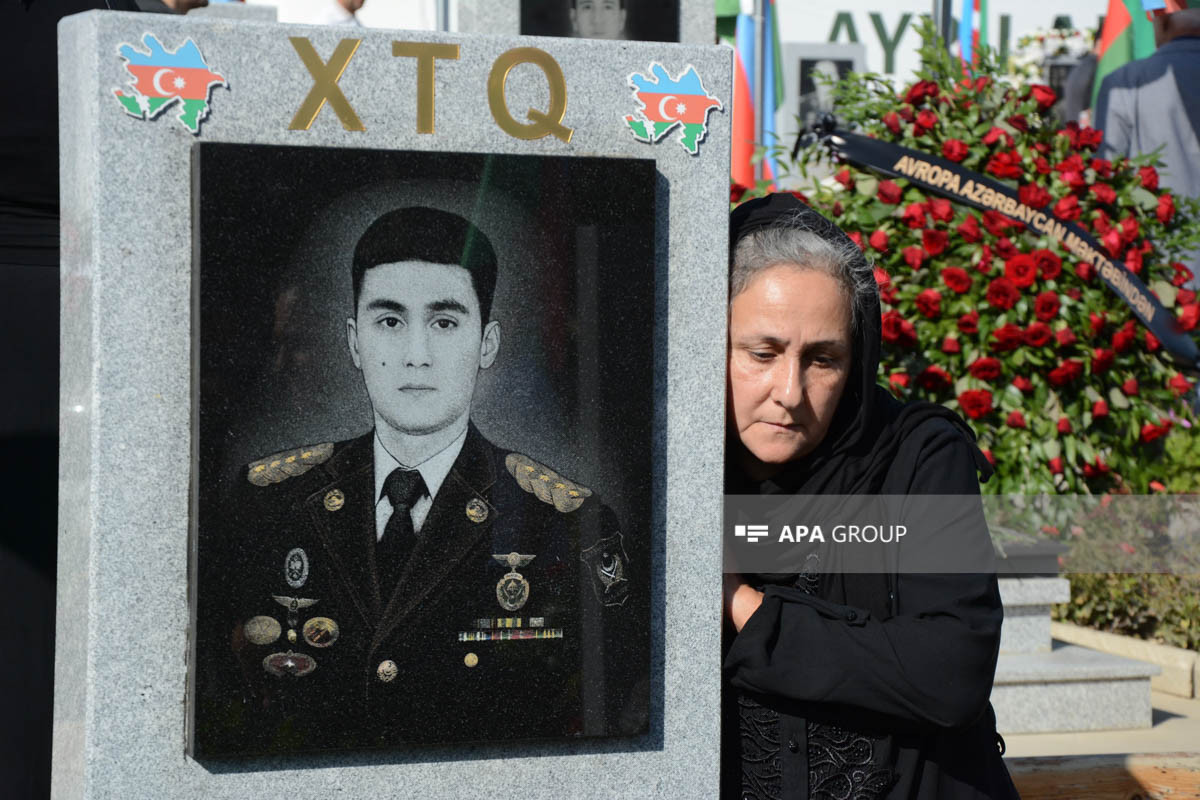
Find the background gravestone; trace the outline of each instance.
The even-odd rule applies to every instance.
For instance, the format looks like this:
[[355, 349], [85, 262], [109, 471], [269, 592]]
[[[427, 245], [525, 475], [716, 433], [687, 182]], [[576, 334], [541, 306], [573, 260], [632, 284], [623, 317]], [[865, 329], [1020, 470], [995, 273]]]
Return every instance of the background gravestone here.
[[[547, 35], [570, 35], [568, 16], [573, 0], [455, 0], [458, 31], [468, 33]], [[674, 0], [670, 2], [642, 3], [626, 0], [628, 26], [624, 34], [631, 39], [647, 39], [656, 38], [688, 44], [712, 44], [715, 40], [715, 15], [713, 3], [706, 0]], [[673, 13], [677, 7], [677, 18], [664, 24], [659, 18], [665, 13]], [[671, 39], [661, 36], [664, 29], [675, 34]], [[534, 29], [523, 30], [523, 23]]]
[[[97, 12], [66, 19], [59, 28], [62, 203], [62, 350], [59, 583], [55, 689], [54, 796], [178, 798], [388, 796], [399, 786], [420, 796], [683, 797], [715, 795], [718, 776], [720, 565], [719, 536], [722, 462], [731, 50], [711, 47], [336, 29]], [[529, 743], [449, 745], [198, 761], [185, 755], [195, 531], [201, 416], [196, 358], [203, 353], [203, 294], [198, 289], [200, 197], [194, 191], [196, 143], [653, 160], [653, 204], [630, 203], [630, 209], [653, 208], [651, 343], [648, 474], [617, 476], [648, 485], [649, 519], [633, 519], [648, 568], [650, 672], [648, 733], [632, 737]], [[641, 110], [629, 78], [640, 74], [645, 98], [656, 80], [679, 80], [691, 66], [716, 106], [705, 112], [706, 130], [668, 123], [685, 112], [662, 96]], [[502, 129], [533, 136], [554, 117], [552, 67], [521, 61], [494, 69], [501, 55], [535, 43], [561, 71], [566, 97], [558, 134], [524, 139]], [[458, 45], [458, 58], [438, 58], [426, 113], [419, 113], [418, 59], [392, 55], [395, 42]], [[384, 180], [341, 205], [329, 196], [328, 237], [338, 235], [336, 222], [405, 187]], [[287, 211], [265, 214], [251, 204], [221, 223], [231, 231], [259, 230], [268, 238]], [[339, 72], [313, 82], [341, 46], [352, 53]], [[290, 37], [306, 37], [319, 62], [310, 72]], [[492, 72], [507, 79], [500, 112], [487, 89]], [[235, 184], [257, 180], [253, 158], [225, 180]], [[328, 101], [299, 114], [316, 82]], [[248, 256], [237, 268], [252, 282], [263, 262]], [[127, 61], [153, 66], [136, 88]], [[227, 391], [261, 397], [259, 388], [235, 382]], [[524, 204], [530, 198], [515, 184], [506, 188]], [[486, 408], [496, 426], [515, 423]], [[433, 198], [452, 194], [431, 182]], [[617, 439], [615, 428], [590, 434]]]

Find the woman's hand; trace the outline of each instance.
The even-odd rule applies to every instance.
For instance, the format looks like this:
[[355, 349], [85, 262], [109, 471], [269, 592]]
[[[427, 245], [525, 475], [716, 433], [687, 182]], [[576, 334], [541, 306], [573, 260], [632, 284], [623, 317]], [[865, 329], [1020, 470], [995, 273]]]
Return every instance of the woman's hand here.
[[725, 575], [725, 604], [726, 610], [736, 630], [740, 632], [745, 624], [762, 603], [763, 593], [755, 589], [742, 581], [740, 575]]

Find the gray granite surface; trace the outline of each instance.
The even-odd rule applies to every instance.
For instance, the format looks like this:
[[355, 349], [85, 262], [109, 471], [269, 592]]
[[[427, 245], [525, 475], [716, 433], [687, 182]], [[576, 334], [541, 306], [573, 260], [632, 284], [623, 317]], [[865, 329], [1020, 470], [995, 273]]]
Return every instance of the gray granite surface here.
[[1116, 679], [1148, 678], [1158, 673], [1160, 668], [1156, 665], [1112, 655], [1078, 646], [1060, 644], [1048, 652], [1013, 655], [1000, 655], [994, 679], [997, 685], [1044, 682], [1089, 681]]
[[206, 19], [214, 17], [222, 17], [242, 21], [273, 22], [277, 20], [277, 8], [272, 5], [248, 5], [241, 2], [212, 3], [208, 6], [195, 9], [188, 12], [186, 19]]
[[[520, 31], [520, 10], [521, 0], [451, 0], [457, 4], [457, 30], [464, 33], [485, 33], [499, 35], [517, 35]], [[714, 44], [716, 34], [714, 4], [709, 0], [679, 0], [679, 32], [681, 44]]]
[[1041, 605], [1064, 602], [1070, 599], [1069, 591], [1070, 585], [1066, 578], [1002, 578], [998, 581], [1002, 601], [1006, 610], [1012, 607], [1027, 605]]
[[[347, 31], [240, 21], [95, 12], [66, 19], [59, 28], [62, 203], [62, 354], [59, 572], [53, 794], [57, 798], [390, 797], [403, 785], [406, 795], [428, 797], [713, 797], [717, 785], [724, 342], [725, 289], [729, 147], [730, 51], [722, 48], [546, 39], [537, 40], [369, 30], [339, 83], [367, 130], [347, 132], [327, 104], [308, 131], [288, 131], [288, 123], [313, 84], [287, 37], [308, 36], [324, 60]], [[447, 748], [200, 763], [184, 755], [188, 664], [189, 503], [193, 448], [191, 146], [199, 141], [401, 149], [655, 158], [660, 177], [656, 276], [662, 316], [656, 328], [653, 553], [651, 732], [640, 739]], [[229, 88], [214, 88], [198, 137], [182, 127], [173, 108], [149, 122], [127, 114], [112, 94], [130, 81], [116, 48], [140, 43], [148, 31], [173, 51], [190, 37]], [[510, 48], [531, 45], [550, 52], [563, 69], [570, 98], [563, 123], [575, 129], [569, 145], [553, 137], [522, 141], [499, 131], [488, 110], [486, 80], [493, 61]], [[675, 132], [653, 146], [633, 139], [622, 117], [637, 110], [627, 82], [631, 72], [647, 73], [653, 60], [677, 75], [691, 63], [726, 109], [708, 115], [709, 132], [695, 157], [678, 145]], [[458, 43], [461, 58], [437, 65], [436, 134], [416, 134], [415, 62], [391, 56], [393, 40]], [[546, 84], [537, 69], [519, 64], [509, 75], [508, 103], [514, 114], [545, 106]]]
[[1126, 680], [1102, 680], [1078, 682], [1056, 682], [995, 686], [991, 696], [991, 702], [996, 713], [998, 731], [1002, 734], [1066, 732], [1149, 728], [1153, 719], [1148, 678]]
[[1001, 653], [1024, 653], [1049, 651], [1051, 646], [1050, 621], [1050, 610], [1048, 605], [1013, 606], [1005, 606], [1000, 649]]

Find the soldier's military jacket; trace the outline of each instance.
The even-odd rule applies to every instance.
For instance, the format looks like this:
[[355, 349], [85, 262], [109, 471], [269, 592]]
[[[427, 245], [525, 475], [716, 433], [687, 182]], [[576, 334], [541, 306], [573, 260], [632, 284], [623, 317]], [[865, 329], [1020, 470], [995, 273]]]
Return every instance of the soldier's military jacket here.
[[647, 672], [645, 585], [630, 565], [614, 513], [587, 490], [528, 458], [494, 447], [472, 427], [425, 520], [396, 587], [379, 586], [375, 564], [376, 536], [372, 433], [353, 440], [290, 451], [250, 465], [220, 522], [201, 519], [197, 605], [195, 755], [388, 746], [426, 742], [489, 741], [639, 733], [646, 725]]

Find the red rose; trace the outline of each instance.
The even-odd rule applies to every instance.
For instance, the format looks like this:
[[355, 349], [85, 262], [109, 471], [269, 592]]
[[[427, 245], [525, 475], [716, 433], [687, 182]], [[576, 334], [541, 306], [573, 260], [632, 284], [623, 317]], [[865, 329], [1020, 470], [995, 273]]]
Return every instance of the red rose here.
[[1026, 118], [1023, 114], [1013, 114], [1006, 118], [1006, 122], [1012, 127], [1026, 134], [1029, 130], [1028, 122]]
[[1168, 387], [1178, 396], [1182, 396], [1191, 391], [1192, 385], [1183, 375], [1176, 373], [1168, 383]]
[[1062, 362], [1047, 374], [1047, 379], [1053, 386], [1063, 386], [1080, 378], [1083, 372], [1083, 364], [1079, 360], [1067, 359]]
[[905, 122], [911, 122], [914, 117], [912, 106], [906, 104], [900, 107], [897, 113]]
[[1077, 220], [1081, 215], [1081, 210], [1077, 196], [1073, 195], [1068, 195], [1056, 202], [1053, 208], [1053, 214], [1061, 219], [1069, 221]]
[[930, 391], [939, 391], [952, 386], [953, 380], [947, 371], [936, 365], [927, 366], [917, 377], [916, 382], [920, 387]]
[[954, 214], [953, 207], [950, 201], [939, 197], [934, 197], [929, 200], [929, 212], [932, 218], [937, 221], [948, 222], [952, 219]]
[[946, 286], [958, 294], [962, 294], [970, 290], [972, 284], [972, 280], [968, 273], [963, 269], [959, 267], [947, 267], [941, 270], [941, 277]]
[[1179, 262], [1173, 262], [1171, 265], [1174, 273], [1172, 277], [1171, 281], [1174, 286], [1182, 286], [1194, 277], [1192, 271], [1183, 264]]
[[[1099, 455], [1095, 460], [1094, 464], [1083, 464], [1083, 474], [1087, 478], [1094, 478], [1107, 473], [1110, 469], [1103, 461]], [[1127, 543], [1121, 543], [1123, 550], [1131, 555], [1134, 551], [1133, 547]]]
[[1010, 150], [999, 152], [991, 156], [985, 167], [985, 170], [1000, 178], [1020, 178], [1023, 174], [1020, 155], [1015, 151]]
[[1109, 410], [1107, 403], [1103, 400], [1098, 400], [1093, 404], [1092, 411], [1092, 416], [1094, 420], [1103, 418], [1108, 416]]
[[1176, 300], [1176, 305], [1182, 307], [1194, 303], [1197, 296], [1193, 290], [1181, 288], [1177, 291]]
[[1023, 332], [1018, 326], [1013, 323], [1007, 323], [992, 332], [993, 343], [992, 344], [992, 350], [999, 352], [1004, 352], [1014, 350], [1021, 345], [1023, 336]]
[[1068, 186], [1072, 191], [1081, 191], [1087, 184], [1082, 172], [1074, 170], [1066, 170], [1061, 173], [1060, 177]]
[[929, 229], [925, 229], [922, 233], [922, 245], [927, 254], [931, 256], [936, 256], [941, 254], [945, 250], [948, 243], [948, 235], [945, 231]]
[[1040, 293], [1035, 300], [1035, 315], [1037, 319], [1042, 321], [1047, 322], [1053, 319], [1057, 316], [1060, 309], [1060, 301], [1058, 295], [1052, 291], [1048, 290]]
[[1145, 342], [1148, 352], [1156, 352], [1161, 346], [1161, 344], [1157, 337], [1147, 329], [1144, 334]]
[[1096, 173], [1098, 177], [1106, 179], [1112, 177], [1112, 165], [1109, 160], [1100, 158], [1093, 158], [1090, 162], [1091, 167]]
[[1014, 257], [1019, 254], [1019, 251], [1010, 239], [1005, 236], [998, 239], [995, 245], [997, 255], [1006, 260]]
[[1122, 391], [1128, 396], [1137, 396], [1139, 393], [1139, 386], [1137, 380], [1133, 378], [1128, 378], [1122, 385]]
[[969, 374], [978, 379], [986, 381], [993, 381], [1001, 375], [1002, 371], [1002, 362], [996, 358], [990, 357], [982, 357], [972, 362], [967, 368]]
[[896, 344], [902, 347], [910, 348], [916, 345], [917, 339], [914, 326], [900, 315], [898, 311], [890, 310], [881, 315], [881, 335], [885, 341]]
[[1136, 217], [1128, 215], [1122, 219], [1120, 223], [1122, 238], [1127, 242], [1131, 242], [1138, 238], [1140, 234], [1140, 224]]
[[835, 201], [831, 211], [834, 216], [839, 217], [844, 213], [844, 209], [840, 201]]
[[1157, 191], [1159, 186], [1159, 177], [1156, 169], [1152, 166], [1141, 166], [1138, 171], [1142, 186], [1151, 191]]
[[1173, 217], [1175, 212], [1175, 207], [1172, 195], [1168, 194], [1164, 194], [1158, 198], [1158, 206], [1155, 213], [1160, 222], [1167, 225]]
[[883, 122], [893, 134], [899, 134], [901, 130], [901, 123], [898, 114], [894, 111], [889, 111], [883, 115], [882, 120]]
[[857, 231], [852, 231], [847, 233], [848, 236], [860, 250], [865, 250], [862, 238], [861, 233]]
[[982, 273], [986, 273], [990, 272], [993, 258], [990, 246], [986, 245], [981, 246], [979, 262], [976, 265], [976, 270]]
[[918, 311], [923, 315], [931, 319], [937, 318], [940, 314], [941, 293], [934, 289], [925, 289], [916, 296], [915, 301]]
[[921, 247], [913, 245], [906, 247], [902, 250], [902, 255], [903, 259], [911, 268], [915, 270], [920, 268], [925, 258], [925, 252]]
[[855, 186], [855, 181], [852, 176], [851, 172], [847, 167], [835, 174], [834, 178], [838, 182], [847, 190], [853, 190]]
[[1038, 274], [1043, 280], [1054, 280], [1061, 274], [1062, 268], [1062, 259], [1050, 250], [1046, 249], [1033, 250], [1031, 254], [1036, 265]]
[[981, 237], [981, 233], [978, 220], [974, 215], [968, 215], [965, 221], [959, 225], [956, 229], [958, 233], [965, 241], [973, 243], [978, 242]]
[[1072, 287], [1065, 288], [1064, 294], [1076, 301], [1080, 300], [1082, 296], [1082, 291], [1077, 287]]
[[1127, 268], [1135, 274], [1140, 274], [1143, 266], [1143, 250], [1131, 247], [1125, 252], [1124, 262]]
[[1095, 312], [1089, 312], [1089, 328], [1093, 337], [1098, 335], [1103, 329], [1107, 322], [1106, 317], [1103, 313], [1099, 314]]
[[1070, 419], [1065, 416], [1059, 418], [1056, 427], [1059, 434], [1068, 434], [1072, 432], [1072, 427]]
[[1188, 331], [1195, 329], [1200, 322], [1200, 304], [1194, 302], [1183, 306], [1182, 310], [1178, 318], [1179, 325], [1183, 330]]
[[1056, 457], [1049, 460], [1048, 467], [1053, 474], [1061, 474], [1064, 469], [1064, 464], [1061, 457]]
[[1144, 443], [1149, 443], [1167, 434], [1172, 426], [1171, 422], [1168, 420], [1159, 425], [1147, 422], [1142, 426], [1140, 434], [1140, 440]]
[[1053, 333], [1047, 324], [1043, 322], [1033, 322], [1027, 327], [1023, 333], [1023, 341], [1028, 345], [1032, 347], [1042, 347], [1049, 343], [1053, 337]]
[[877, 196], [880, 201], [889, 204], [898, 204], [901, 197], [901, 189], [897, 184], [890, 180], [884, 180], [879, 183], [877, 192]]
[[974, 335], [978, 333], [978, 323], [979, 315], [977, 311], [972, 311], [961, 316], [957, 323], [959, 330], [965, 334]]
[[907, 388], [911, 379], [909, 374], [902, 372], [896, 372], [889, 375], [888, 381], [893, 390], [898, 394], [900, 390]]
[[933, 128], [937, 123], [939, 117], [933, 112], [925, 108], [916, 114], [915, 124], [920, 130], [915, 132], [919, 134], [918, 135]]
[[925, 203], [909, 203], [905, 208], [902, 214], [902, 219], [908, 227], [915, 229], [922, 228], [927, 224]]
[[1036, 263], [1030, 254], [1019, 254], [1007, 260], [1005, 266], [1005, 276], [1011, 280], [1017, 288], [1026, 288], [1032, 285], [1036, 279], [1037, 271]]
[[1114, 350], [1118, 353], [1122, 353], [1126, 351], [1135, 340], [1134, 322], [1128, 321], [1122, 328], [1115, 332], [1112, 338], [1112, 345]]
[[1090, 190], [1097, 200], [1103, 203], [1110, 204], [1114, 203], [1117, 196], [1115, 191], [1110, 185], [1101, 183], [1091, 185]]
[[1107, 251], [1110, 257], [1115, 257], [1119, 254], [1123, 244], [1123, 239], [1120, 233], [1119, 229], [1114, 228], [1109, 230], [1101, 236], [1101, 242]]
[[1040, 111], [1045, 111], [1054, 105], [1058, 98], [1054, 90], [1049, 86], [1038, 84], [1032, 84], [1030, 87], [1030, 94], [1036, 102]]
[[877, 285], [881, 290], [891, 285], [890, 276], [884, 269], [877, 266], [873, 267], [873, 274]]
[[1011, 135], [998, 126], [993, 126], [984, 136], [982, 140], [983, 144], [990, 146], [1002, 139], [1006, 141], [1006, 146], [1010, 148], [1014, 146], [1014, 141]]
[[1053, 168], [1060, 173], [1071, 172], [1078, 172], [1082, 173], [1086, 167], [1081, 157], [1077, 152], [1072, 154]]
[[981, 448], [980, 450], [989, 463], [994, 467], [996, 464], [996, 460], [991, 450], [986, 448]]
[[888, 245], [888, 235], [883, 229], [876, 229], [870, 236], [868, 241], [871, 247], [880, 252], [886, 252]]
[[1110, 368], [1115, 358], [1115, 353], [1113, 350], [1104, 348], [1094, 348], [1092, 356], [1092, 370], [1093, 374], [1102, 374]]
[[989, 210], [983, 212], [983, 226], [994, 236], [1003, 236], [1009, 228], [1016, 227], [1018, 224], [1015, 220], [997, 211]]
[[1026, 421], [1022, 412], [1018, 410], [1011, 411], [1005, 420], [1005, 424], [1013, 428], [1026, 428]]
[[1011, 384], [1020, 391], [1025, 394], [1031, 393], [1034, 389], [1032, 382], [1026, 376], [1015, 376]]
[[1061, 328], [1055, 332], [1055, 338], [1057, 345], [1061, 348], [1070, 346], [1076, 342], [1076, 336], [1070, 328]]
[[941, 347], [942, 352], [949, 354], [956, 354], [961, 352], [961, 346], [958, 340], [951, 336], [946, 336], [943, 340]]
[[1011, 309], [1020, 298], [1020, 292], [1012, 280], [1006, 277], [1000, 277], [991, 281], [988, 286], [986, 297], [989, 304], [998, 309], [1005, 310]]
[[905, 102], [914, 105], [918, 105], [926, 98], [937, 98], [940, 90], [939, 86], [936, 82], [929, 80], [921, 80], [916, 83], [909, 89], [904, 98]]
[[1095, 277], [1095, 269], [1089, 262], [1077, 262], [1075, 266], [1075, 270], [1078, 277], [1083, 280], [1090, 281]]
[[1035, 184], [1024, 184], [1019, 188], [1018, 193], [1020, 202], [1027, 206], [1037, 209], [1045, 206], [1052, 200], [1051, 195], [1043, 188]]
[[959, 395], [957, 399], [964, 413], [971, 419], [979, 419], [992, 411], [992, 393], [987, 390], [968, 390]]
[[1035, 169], [1039, 174], [1044, 175], [1049, 174], [1053, 169], [1046, 158], [1042, 156], [1037, 156], [1034, 160]]
[[942, 150], [942, 155], [947, 159], [954, 162], [961, 162], [969, 153], [968, 147], [961, 141], [957, 139], [950, 139], [943, 143]]

